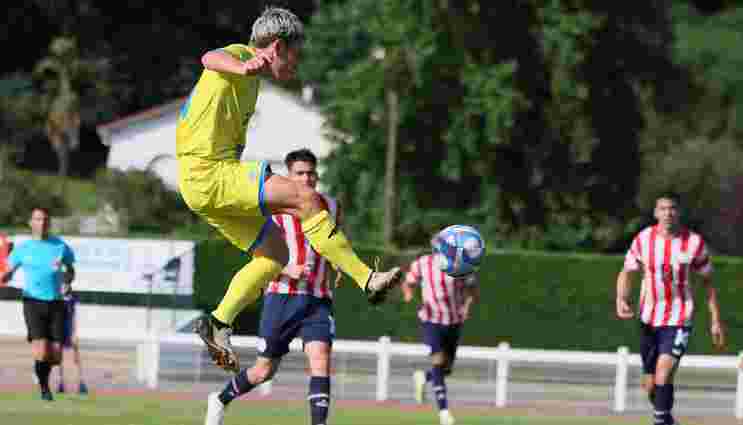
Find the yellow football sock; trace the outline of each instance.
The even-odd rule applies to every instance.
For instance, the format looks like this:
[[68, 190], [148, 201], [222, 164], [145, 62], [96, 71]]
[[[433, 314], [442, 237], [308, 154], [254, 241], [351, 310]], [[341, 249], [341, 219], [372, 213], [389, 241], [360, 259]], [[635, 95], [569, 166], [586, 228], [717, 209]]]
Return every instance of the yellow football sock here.
[[326, 210], [322, 210], [321, 212], [309, 218], [302, 221], [302, 229], [306, 237], [314, 249], [322, 256], [338, 267], [352, 278], [363, 291], [372, 271], [364, 262], [360, 260], [353, 250], [350, 243], [341, 230], [336, 225]]
[[225, 295], [216, 310], [212, 311], [213, 316], [220, 321], [231, 326], [235, 318], [246, 306], [253, 303], [260, 297], [262, 289], [274, 278], [280, 273], [283, 267], [280, 263], [268, 257], [262, 256], [255, 257], [236, 273], [232, 279]]

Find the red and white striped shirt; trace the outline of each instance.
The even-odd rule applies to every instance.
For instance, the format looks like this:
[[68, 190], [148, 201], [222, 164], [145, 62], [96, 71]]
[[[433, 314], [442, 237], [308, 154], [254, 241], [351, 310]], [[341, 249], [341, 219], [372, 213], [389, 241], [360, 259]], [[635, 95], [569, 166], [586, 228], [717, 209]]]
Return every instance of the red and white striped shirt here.
[[654, 327], [665, 326], [690, 326], [694, 310], [693, 293], [689, 277], [691, 271], [704, 276], [709, 276], [712, 272], [712, 265], [704, 241], [700, 235], [687, 229], [682, 229], [675, 237], [668, 239], [662, 238], [657, 225], [643, 229], [635, 238], [625, 257], [624, 271], [643, 271], [642, 287], [640, 297], [640, 317], [642, 322]]
[[421, 321], [445, 325], [461, 324], [464, 320], [460, 312], [465, 300], [464, 291], [465, 286], [473, 286], [477, 284], [477, 279], [474, 273], [462, 278], [454, 278], [442, 272], [436, 263], [434, 255], [424, 255], [412, 262], [406, 277], [406, 283], [412, 285], [421, 283], [422, 304], [417, 314]]
[[[299, 219], [287, 214], [278, 214], [271, 217], [283, 233], [289, 249], [289, 261], [277, 280], [270, 282], [265, 293], [274, 293], [294, 295], [309, 295], [319, 298], [332, 298], [332, 288], [328, 285], [330, 263], [316, 252], [305, 237]], [[336, 200], [322, 193], [321, 198], [325, 208], [336, 221], [338, 220], [338, 206]], [[295, 269], [295, 273], [290, 272]]]

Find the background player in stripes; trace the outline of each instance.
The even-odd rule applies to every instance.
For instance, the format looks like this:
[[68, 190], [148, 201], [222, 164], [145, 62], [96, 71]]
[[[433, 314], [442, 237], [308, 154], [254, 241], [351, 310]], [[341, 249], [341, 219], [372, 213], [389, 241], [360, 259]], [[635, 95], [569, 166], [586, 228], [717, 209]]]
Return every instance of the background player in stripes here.
[[[250, 391], [258, 385], [270, 379], [276, 372], [283, 356], [289, 352], [289, 344], [296, 337], [302, 338], [309, 365], [310, 375], [308, 397], [312, 425], [326, 424], [330, 401], [330, 356], [335, 327], [332, 315], [332, 289], [329, 283], [330, 263], [313, 249], [303, 232], [300, 220], [294, 216], [286, 214], [277, 214], [272, 217], [282, 233], [289, 249], [289, 261], [277, 278], [270, 282], [265, 291], [259, 330], [258, 356], [252, 369], [244, 369], [229, 381], [221, 393], [212, 393], [209, 397], [206, 425], [221, 425], [225, 407], [237, 397]], [[285, 160], [290, 180], [315, 189], [318, 180], [316, 156], [306, 148], [288, 153]], [[337, 200], [325, 194], [320, 194], [323, 206], [338, 224], [342, 222]]]
[[428, 254], [420, 257], [411, 263], [402, 288], [405, 302], [413, 301], [416, 286], [420, 286], [422, 302], [418, 314], [422, 327], [424, 343], [429, 346], [432, 366], [427, 372], [417, 371], [413, 374], [416, 402], [423, 403], [426, 383], [430, 383], [435, 394], [441, 425], [454, 425], [454, 419], [449, 410], [445, 377], [451, 374], [460, 337], [462, 324], [470, 317], [472, 307], [479, 298], [479, 292], [476, 273], [473, 273], [461, 278], [454, 278], [442, 272], [436, 263], [435, 256]]
[[704, 239], [698, 234], [680, 225], [680, 204], [678, 195], [668, 193], [657, 197], [654, 212], [657, 224], [644, 229], [636, 235], [626, 255], [624, 265], [617, 278], [616, 314], [621, 320], [635, 317], [629, 301], [633, 275], [642, 271], [642, 283], [639, 310], [641, 329], [640, 349], [644, 373], [642, 384], [654, 406], [655, 424], [670, 425], [675, 423], [672, 414], [674, 399], [674, 377], [681, 358], [687, 351], [694, 310], [693, 291], [690, 276], [691, 272], [701, 275], [706, 292], [710, 317], [710, 331], [715, 348], [722, 349], [725, 343], [724, 327], [721, 321], [716, 288], [712, 284], [712, 267]]

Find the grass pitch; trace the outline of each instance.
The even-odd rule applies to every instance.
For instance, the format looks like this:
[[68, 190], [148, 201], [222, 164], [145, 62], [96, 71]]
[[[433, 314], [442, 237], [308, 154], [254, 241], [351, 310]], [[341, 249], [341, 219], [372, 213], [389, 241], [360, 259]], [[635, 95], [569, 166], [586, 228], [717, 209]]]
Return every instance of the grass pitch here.
[[[198, 400], [188, 395], [180, 395], [151, 393], [143, 395], [119, 395], [107, 394], [84, 397], [55, 394], [55, 402], [44, 402], [38, 399], [37, 393], [23, 392], [0, 392], [0, 410], [3, 424], [38, 425], [202, 425], [206, 406], [206, 400]], [[329, 423], [336, 425], [438, 425], [438, 418], [433, 409], [401, 406], [360, 407], [351, 403], [341, 402], [333, 406]], [[235, 402], [230, 406], [225, 419], [225, 425], [309, 425], [308, 411], [304, 403], [299, 401], [284, 402], [274, 401], [248, 400]], [[606, 424], [647, 425], [649, 418], [643, 420], [617, 417], [566, 417], [534, 416], [502, 416], [497, 409], [457, 409], [453, 406], [458, 425], [602, 425]]]

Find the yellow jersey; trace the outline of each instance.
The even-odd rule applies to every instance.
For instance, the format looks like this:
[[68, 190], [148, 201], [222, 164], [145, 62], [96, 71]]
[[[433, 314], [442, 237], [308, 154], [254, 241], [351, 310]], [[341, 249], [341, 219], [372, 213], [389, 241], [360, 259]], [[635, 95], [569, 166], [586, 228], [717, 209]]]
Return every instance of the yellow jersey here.
[[[220, 73], [212, 70], [204, 69], [199, 79], [179, 113], [176, 130], [176, 155], [180, 158], [187, 156], [197, 160], [219, 161], [229, 159], [239, 159], [245, 143], [247, 125], [255, 110], [259, 87], [259, 79], [255, 76], [246, 76], [228, 73]], [[253, 48], [243, 44], [232, 44], [222, 49], [242, 61], [250, 60], [254, 55]]]

